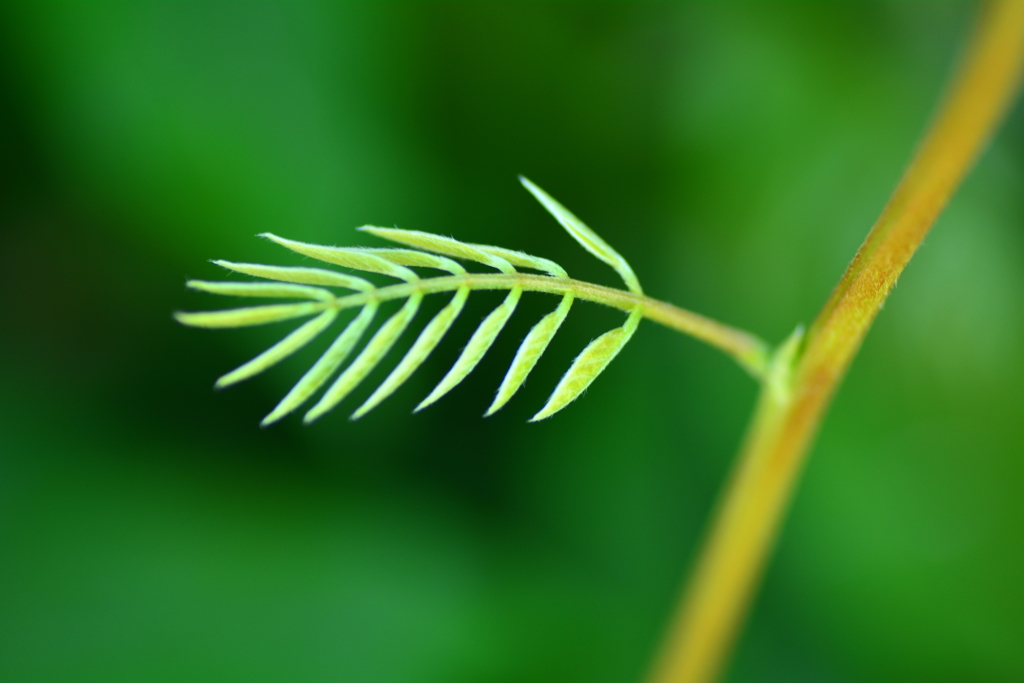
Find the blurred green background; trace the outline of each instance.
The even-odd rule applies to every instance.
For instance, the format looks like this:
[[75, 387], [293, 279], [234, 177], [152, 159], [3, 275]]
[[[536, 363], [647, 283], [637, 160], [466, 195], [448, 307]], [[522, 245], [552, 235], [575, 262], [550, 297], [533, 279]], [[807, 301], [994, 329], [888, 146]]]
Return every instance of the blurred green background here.
[[[377, 371], [355, 398], [310, 428], [295, 417], [264, 431], [257, 425], [328, 341], [244, 385], [214, 394], [213, 379], [261, 351], [287, 327], [211, 332], [179, 327], [169, 314], [229, 303], [182, 287], [187, 277], [218, 278], [210, 257], [294, 265], [302, 260], [253, 236], [264, 231], [311, 242], [372, 245], [358, 224], [395, 225], [523, 250], [560, 261], [574, 276], [615, 286], [616, 275], [578, 247], [515, 181], [525, 173], [576, 212], [630, 260], [649, 293], [779, 341], [819, 308], [887, 198], [938, 100], [974, 10], [967, 4], [829, 3], [787, 5], [556, 3], [4, 3], [0, 15], [0, 678], [6, 681], [628, 682], [641, 680], [754, 403], [755, 386], [730, 360], [691, 340], [647, 322], [587, 395], [551, 421], [526, 425], [584, 343], [622, 321], [618, 313], [580, 302], [525, 389], [496, 417], [480, 419], [524, 333], [556, 300], [530, 294], [480, 369], [439, 405], [410, 416], [499, 294], [475, 296], [450, 338], [402, 390], [358, 423], [345, 419], [391, 366]], [[1024, 398], [1024, 116], [1019, 105], [912, 263], [869, 337], [826, 422], [727, 681], [1024, 681]]]

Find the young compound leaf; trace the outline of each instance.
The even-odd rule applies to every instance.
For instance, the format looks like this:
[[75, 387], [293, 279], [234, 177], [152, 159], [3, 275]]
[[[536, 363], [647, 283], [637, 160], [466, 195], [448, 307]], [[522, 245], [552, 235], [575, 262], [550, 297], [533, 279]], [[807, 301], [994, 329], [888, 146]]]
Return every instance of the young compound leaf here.
[[534, 196], [585, 249], [598, 258], [613, 267], [620, 275], [631, 292], [642, 295], [642, 290], [636, 275], [625, 259], [584, 223], [548, 194], [524, 177], [520, 176], [520, 181]]
[[642, 310], [638, 309], [632, 312], [623, 326], [607, 332], [590, 343], [576, 358], [553, 392], [547, 403], [529, 422], [535, 422], [549, 417], [562, 409], [579, 396], [610, 363], [632, 336], [643, 316]]
[[370, 301], [349, 324], [314, 365], [267, 416], [262, 420], [261, 425], [266, 427], [292, 412], [312, 396], [323, 384], [327, 382], [348, 356], [371, 322], [379, 306], [378, 302]]
[[[507, 298], [480, 323], [451, 369], [415, 410], [423, 410], [459, 384], [481, 361], [516, 308], [524, 289], [562, 295], [559, 306], [534, 325], [521, 343], [486, 415], [494, 414], [518, 392], [561, 327], [576, 297], [632, 310], [624, 325], [597, 338], [580, 353], [533, 421], [545, 419], [576, 399], [615, 357], [634, 332], [646, 308], [633, 308], [645, 301], [638, 280], [626, 260], [568, 210], [527, 179], [520, 180], [572, 236], [592, 254], [615, 268], [638, 303], [622, 304], [625, 294], [570, 280], [564, 268], [549, 260], [497, 246], [464, 243], [452, 238], [415, 231], [365, 226], [362, 230], [409, 248], [332, 247], [289, 240], [267, 233], [265, 237], [299, 254], [343, 267], [395, 278], [403, 282], [378, 286], [363, 278], [322, 268], [269, 266], [259, 264], [214, 261], [228, 270], [275, 282], [221, 282], [189, 281], [190, 288], [233, 296], [296, 298], [308, 301], [215, 311], [176, 313], [177, 319], [187, 325], [216, 328], [256, 325], [316, 315], [269, 349], [217, 380], [222, 387], [255, 375], [298, 350], [330, 326], [344, 308], [362, 309], [309, 370], [262, 422], [272, 424], [303, 404], [340, 372], [323, 395], [306, 414], [305, 421], [312, 422], [346, 398], [382, 360], [409, 326], [426, 293], [455, 292], [451, 300], [428, 322], [404, 356], [351, 417], [357, 420], [397, 390], [430, 356], [461, 313], [471, 291], [492, 289], [507, 290]], [[673, 326], [721, 346], [743, 362], [763, 345], [757, 339], [677, 308], [669, 317], [682, 319]], [[346, 368], [345, 363], [368, 328], [382, 301], [406, 299], [404, 305], [381, 326]], [[496, 269], [501, 275], [470, 273], [453, 259], [471, 261]], [[442, 269], [449, 275], [422, 279], [412, 268]], [[340, 288], [352, 291], [341, 296], [326, 288]], [[538, 271], [544, 275], [520, 273], [516, 268]]]

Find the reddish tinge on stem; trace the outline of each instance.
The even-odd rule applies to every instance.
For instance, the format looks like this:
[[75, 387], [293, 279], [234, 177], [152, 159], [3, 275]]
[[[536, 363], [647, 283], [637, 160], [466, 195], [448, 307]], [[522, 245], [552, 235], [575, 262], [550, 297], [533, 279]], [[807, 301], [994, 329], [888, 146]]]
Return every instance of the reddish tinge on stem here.
[[795, 355], [795, 365], [777, 362], [762, 393], [759, 407], [716, 515], [692, 579], [651, 679], [652, 683], [709, 683], [718, 675], [736, 637], [769, 554], [810, 445], [837, 388], [874, 319], [899, 276], [993, 132], [1018, 89], [1024, 60], [1024, 1], [1000, 0], [986, 5], [971, 42], [942, 107], [885, 209], [810, 329], [802, 352]]

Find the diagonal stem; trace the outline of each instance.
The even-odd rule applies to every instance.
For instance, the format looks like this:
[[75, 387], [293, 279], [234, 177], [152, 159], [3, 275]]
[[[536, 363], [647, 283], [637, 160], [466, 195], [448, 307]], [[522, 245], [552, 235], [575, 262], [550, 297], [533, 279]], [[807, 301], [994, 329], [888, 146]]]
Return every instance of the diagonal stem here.
[[753, 420], [687, 592], [651, 679], [652, 683], [706, 683], [716, 678], [734, 642], [776, 537], [809, 448], [835, 392], [874, 319], [902, 271], [993, 132], [1018, 89], [1024, 60], [1024, 1], [998, 0], [985, 7], [956, 77], [937, 116], [885, 209], [808, 333], [802, 354], [797, 339], [776, 357]]

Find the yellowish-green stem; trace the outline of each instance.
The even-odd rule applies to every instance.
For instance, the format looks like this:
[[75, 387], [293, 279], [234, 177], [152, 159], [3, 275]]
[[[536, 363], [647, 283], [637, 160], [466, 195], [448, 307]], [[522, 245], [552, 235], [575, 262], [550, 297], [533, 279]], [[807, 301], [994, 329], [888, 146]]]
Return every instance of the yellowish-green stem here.
[[[763, 380], [767, 369], [771, 349], [764, 341], [749, 333], [659, 300], [644, 295], [567, 278], [522, 273], [504, 274], [464, 273], [457, 275], [419, 279], [385, 286], [338, 297], [329, 296], [318, 301], [305, 303], [295, 317], [310, 315], [330, 309], [341, 309], [364, 306], [372, 301], [377, 302], [407, 298], [415, 294], [421, 295], [453, 291], [463, 288], [474, 290], [509, 290], [516, 288], [526, 291], [563, 295], [570, 294], [579, 299], [610, 306], [628, 312], [640, 309], [644, 317], [710, 344], [732, 357], [756, 379]], [[225, 327], [210, 322], [211, 312], [179, 312], [174, 315], [180, 323], [197, 327]], [[220, 287], [222, 283], [190, 282], [190, 286], [207, 291], [214, 285]]]
[[986, 5], [960, 68], [941, 109], [885, 209], [800, 346], [798, 338], [783, 346], [772, 364], [756, 412], [682, 604], [651, 677], [652, 683], [707, 683], [716, 679], [734, 642], [775, 539], [808, 450], [841, 379], [895, 282], [994, 130], [1017, 91], [1024, 62], [1024, 1], [1000, 0]]

